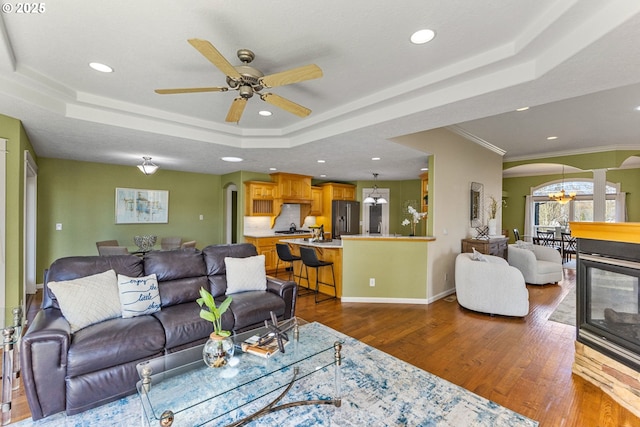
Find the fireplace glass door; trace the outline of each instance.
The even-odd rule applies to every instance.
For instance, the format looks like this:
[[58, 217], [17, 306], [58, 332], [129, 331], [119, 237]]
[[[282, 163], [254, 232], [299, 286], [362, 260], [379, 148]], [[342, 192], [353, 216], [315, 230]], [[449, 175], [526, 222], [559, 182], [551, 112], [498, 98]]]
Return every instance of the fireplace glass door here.
[[578, 283], [578, 337], [580, 341], [586, 340], [628, 366], [639, 367], [640, 363], [640, 263], [633, 261], [600, 256], [581, 254], [580, 259], [580, 273], [582, 284]]

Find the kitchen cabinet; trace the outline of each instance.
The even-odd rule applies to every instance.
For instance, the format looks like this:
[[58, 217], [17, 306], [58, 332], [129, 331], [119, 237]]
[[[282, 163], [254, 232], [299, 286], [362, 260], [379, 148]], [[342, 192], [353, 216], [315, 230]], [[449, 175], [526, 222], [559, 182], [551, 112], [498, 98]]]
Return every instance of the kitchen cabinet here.
[[421, 183], [421, 211], [423, 212], [427, 212], [428, 210], [428, 190], [429, 174], [430, 173], [426, 172], [420, 175]]
[[311, 205], [309, 215], [315, 216], [319, 216], [323, 215], [323, 189], [320, 187], [311, 187]]
[[483, 254], [501, 257], [507, 260], [508, 256], [508, 237], [498, 237], [500, 238], [482, 239], [462, 239], [461, 244], [461, 252], [466, 253], [472, 253], [474, 247], [477, 251]]
[[277, 198], [286, 201], [304, 201], [309, 202], [311, 199], [311, 176], [283, 173], [275, 173], [270, 175], [277, 186]]
[[329, 201], [336, 200], [356, 200], [355, 193], [356, 186], [350, 184], [332, 183], [326, 183], [321, 185], [325, 193], [324, 201], [329, 200]]
[[255, 181], [245, 181], [245, 215], [250, 216], [274, 216], [274, 200], [277, 193], [277, 186], [275, 183]]

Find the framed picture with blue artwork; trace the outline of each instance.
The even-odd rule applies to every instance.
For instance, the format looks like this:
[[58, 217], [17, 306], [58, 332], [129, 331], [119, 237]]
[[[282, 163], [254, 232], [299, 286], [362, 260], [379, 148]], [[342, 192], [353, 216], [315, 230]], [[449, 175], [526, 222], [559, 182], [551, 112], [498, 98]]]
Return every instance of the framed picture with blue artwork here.
[[149, 223], [168, 223], [168, 202], [169, 192], [165, 190], [156, 190], [121, 188], [116, 188], [116, 198], [115, 202], [116, 212], [116, 224]]

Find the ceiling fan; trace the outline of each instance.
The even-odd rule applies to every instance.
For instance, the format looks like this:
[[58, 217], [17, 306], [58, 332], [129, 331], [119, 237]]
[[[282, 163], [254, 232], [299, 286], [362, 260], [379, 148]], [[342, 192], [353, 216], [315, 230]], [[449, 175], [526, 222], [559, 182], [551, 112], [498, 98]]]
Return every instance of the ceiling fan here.
[[225, 92], [230, 89], [238, 91], [238, 96], [233, 101], [226, 117], [226, 122], [239, 122], [247, 102], [255, 93], [264, 101], [300, 117], [305, 117], [310, 114], [311, 110], [294, 102], [275, 94], [269, 92], [261, 93], [262, 89], [277, 87], [322, 77], [322, 71], [317, 65], [312, 64], [265, 76], [261, 71], [249, 65], [255, 57], [254, 53], [246, 48], [238, 50], [237, 55], [243, 65], [233, 66], [209, 41], [198, 39], [189, 39], [188, 42], [221, 71], [225, 74], [228, 87], [211, 87], [164, 89], [156, 89], [155, 93], [162, 94], [195, 93], [200, 92]]

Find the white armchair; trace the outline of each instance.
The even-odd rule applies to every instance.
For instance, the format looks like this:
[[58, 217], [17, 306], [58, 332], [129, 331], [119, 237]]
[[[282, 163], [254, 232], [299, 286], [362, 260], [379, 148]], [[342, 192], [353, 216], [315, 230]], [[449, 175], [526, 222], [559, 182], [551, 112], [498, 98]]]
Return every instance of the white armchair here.
[[530, 244], [526, 245], [511, 244], [508, 248], [508, 263], [512, 266], [517, 268], [523, 275], [526, 283], [540, 285], [559, 282], [563, 277], [562, 257], [558, 251], [554, 248]]
[[455, 280], [457, 300], [461, 306], [470, 310], [491, 314], [511, 316], [526, 316], [529, 311], [529, 296], [524, 279], [519, 270], [508, 265], [507, 261], [502, 258], [489, 255], [483, 255], [484, 261], [473, 260], [473, 253], [461, 253], [456, 257], [455, 268]]

